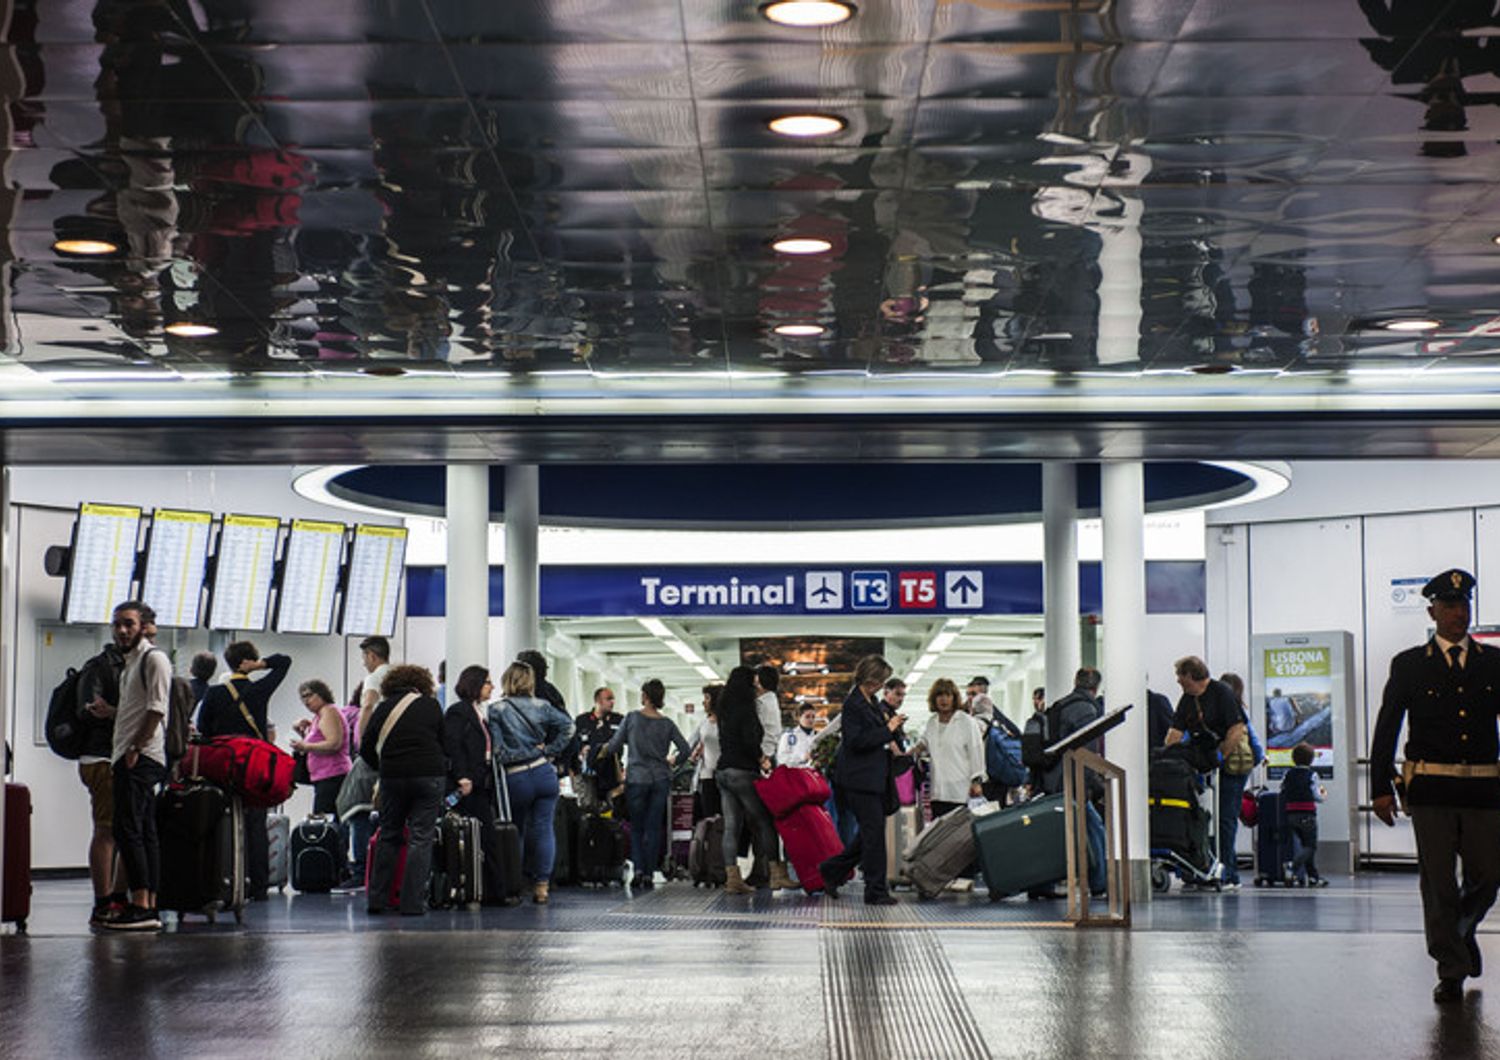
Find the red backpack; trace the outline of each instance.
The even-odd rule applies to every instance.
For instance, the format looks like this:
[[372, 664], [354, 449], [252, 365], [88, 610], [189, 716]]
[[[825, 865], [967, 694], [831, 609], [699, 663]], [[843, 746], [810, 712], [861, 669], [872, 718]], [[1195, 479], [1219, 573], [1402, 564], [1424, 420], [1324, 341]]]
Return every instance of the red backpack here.
[[295, 762], [293, 756], [262, 740], [243, 736], [224, 736], [191, 744], [182, 762], [182, 771], [188, 777], [208, 780], [238, 793], [246, 806], [270, 808], [284, 803], [293, 791]]

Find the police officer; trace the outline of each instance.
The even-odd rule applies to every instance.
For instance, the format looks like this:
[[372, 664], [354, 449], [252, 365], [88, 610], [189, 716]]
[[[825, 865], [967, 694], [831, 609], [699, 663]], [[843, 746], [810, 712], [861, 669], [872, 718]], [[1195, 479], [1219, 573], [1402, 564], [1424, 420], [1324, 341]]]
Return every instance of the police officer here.
[[[1481, 973], [1481, 954], [1475, 934], [1500, 889], [1500, 735], [1496, 732], [1500, 707], [1500, 650], [1482, 645], [1468, 636], [1473, 575], [1455, 568], [1437, 575], [1422, 588], [1437, 632], [1425, 645], [1407, 649], [1393, 658], [1372, 740], [1370, 759], [1373, 811], [1386, 825], [1394, 825], [1397, 808], [1393, 789], [1404, 789], [1405, 810], [1411, 815], [1417, 844], [1426, 941], [1440, 978], [1432, 996], [1439, 1004], [1461, 1001], [1463, 979]], [[1405, 762], [1398, 780], [1393, 763], [1403, 715], [1409, 716]], [[1462, 860], [1462, 884], [1456, 869]]]

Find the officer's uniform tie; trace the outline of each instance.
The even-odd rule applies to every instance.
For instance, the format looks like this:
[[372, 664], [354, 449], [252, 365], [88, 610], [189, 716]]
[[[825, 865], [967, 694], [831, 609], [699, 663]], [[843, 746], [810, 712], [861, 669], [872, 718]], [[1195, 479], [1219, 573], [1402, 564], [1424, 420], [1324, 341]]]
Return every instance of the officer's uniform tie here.
[[1461, 645], [1454, 644], [1447, 649], [1447, 654], [1449, 655], [1451, 668], [1456, 669], [1460, 668], [1463, 649]]

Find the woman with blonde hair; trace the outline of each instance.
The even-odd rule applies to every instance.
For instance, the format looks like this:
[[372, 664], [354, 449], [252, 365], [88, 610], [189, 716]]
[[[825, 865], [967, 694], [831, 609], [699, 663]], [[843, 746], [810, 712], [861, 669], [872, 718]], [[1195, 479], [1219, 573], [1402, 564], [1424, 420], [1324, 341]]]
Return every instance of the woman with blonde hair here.
[[562, 710], [536, 695], [536, 676], [528, 663], [514, 662], [501, 674], [501, 699], [489, 706], [488, 721], [493, 746], [512, 817], [521, 835], [523, 847], [523, 874], [532, 882], [534, 903], [548, 903], [550, 882], [556, 855], [554, 819], [560, 791], [554, 760], [567, 749], [574, 733], [574, 723]]

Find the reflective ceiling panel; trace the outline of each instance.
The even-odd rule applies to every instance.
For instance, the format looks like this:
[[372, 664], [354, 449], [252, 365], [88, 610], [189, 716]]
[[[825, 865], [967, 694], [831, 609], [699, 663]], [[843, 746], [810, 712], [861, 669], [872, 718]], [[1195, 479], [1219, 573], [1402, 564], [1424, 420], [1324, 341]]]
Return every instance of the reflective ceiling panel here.
[[[0, 1], [8, 29], [0, 69], [7, 143], [0, 206], [0, 425], [233, 415], [354, 421], [406, 416], [456, 429], [492, 418], [951, 414], [1125, 424], [1219, 410], [1270, 441], [1299, 415], [1490, 414], [1500, 402], [1500, 17], [1494, 4], [1406, 0], [1146, 0], [864, 3], [848, 23], [815, 31], [773, 25], [747, 0], [358, 0]], [[793, 113], [838, 118], [829, 134], [799, 140], [772, 132], [770, 121]], [[796, 258], [771, 249], [784, 235], [825, 239], [827, 252]], [[454, 437], [454, 451], [510, 452], [511, 442]], [[1004, 455], [1027, 447], [991, 437], [977, 451]], [[1348, 444], [1382, 446], [1365, 419]], [[867, 438], [840, 448], [852, 460], [873, 451]]]

